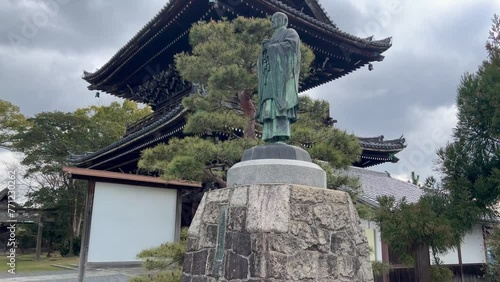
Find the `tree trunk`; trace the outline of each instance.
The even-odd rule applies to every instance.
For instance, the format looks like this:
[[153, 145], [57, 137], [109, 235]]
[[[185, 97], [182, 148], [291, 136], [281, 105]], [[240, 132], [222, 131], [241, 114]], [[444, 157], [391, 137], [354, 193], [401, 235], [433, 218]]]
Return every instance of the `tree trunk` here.
[[222, 178], [217, 175], [213, 173], [212, 173], [210, 169], [204, 169], [204, 173], [207, 175], [215, 182], [219, 185], [219, 188], [226, 188], [227, 184], [227, 182], [222, 179]]
[[72, 217], [70, 226], [71, 229], [69, 241], [69, 252], [71, 255], [75, 255], [73, 251], [73, 246], [75, 235], [75, 229], [77, 218], [76, 220], [77, 214], [77, 196], [76, 189], [77, 191], [76, 183], [73, 181], [70, 186], [74, 189], [73, 208]]
[[417, 248], [415, 254], [415, 274], [416, 282], [431, 282], [431, 278], [430, 274], [431, 272], [431, 267], [429, 247], [427, 244], [420, 244]]
[[460, 276], [461, 282], [464, 282], [464, 278], [463, 267], [462, 254], [461, 245], [460, 242], [457, 246], [458, 255], [460, 270]]
[[250, 90], [244, 90], [239, 94], [241, 108], [242, 108], [245, 119], [247, 123], [245, 128], [244, 131], [244, 137], [250, 139], [256, 139], [255, 128], [255, 120], [256, 108], [252, 100], [252, 94]]

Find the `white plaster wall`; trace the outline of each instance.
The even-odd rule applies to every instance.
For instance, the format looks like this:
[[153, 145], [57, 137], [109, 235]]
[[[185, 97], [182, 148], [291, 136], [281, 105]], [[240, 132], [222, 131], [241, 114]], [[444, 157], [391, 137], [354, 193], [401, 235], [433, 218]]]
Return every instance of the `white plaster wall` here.
[[382, 261], [382, 242], [381, 240], [380, 231], [376, 223], [363, 219], [361, 219], [361, 226], [365, 229], [374, 229], [375, 231], [375, 247], [374, 249], [376, 261]]
[[142, 250], [159, 245], [166, 242], [173, 242], [175, 235], [176, 201], [177, 190], [97, 182], [95, 187], [95, 191], [89, 245], [88, 262], [126, 262], [137, 261], [136, 255]]
[[[462, 253], [462, 264], [479, 264], [486, 263], [486, 259], [482, 227], [479, 223], [473, 226], [471, 231], [466, 234], [461, 245]], [[446, 254], [440, 256], [440, 258], [444, 264], [459, 264], [457, 249], [453, 249]]]
[[[462, 251], [462, 258], [463, 264], [479, 264], [486, 263], [486, 259], [482, 227], [480, 224], [476, 224], [469, 233], [466, 234], [461, 245]], [[375, 237], [376, 235], [375, 244], [375, 255], [377, 261], [382, 261], [382, 244], [380, 231], [376, 223], [362, 219], [361, 224], [364, 229], [368, 228], [375, 229]], [[444, 264], [458, 264], [458, 253], [456, 249], [452, 249], [447, 253], [439, 256]], [[433, 259], [431, 255], [431, 263]]]

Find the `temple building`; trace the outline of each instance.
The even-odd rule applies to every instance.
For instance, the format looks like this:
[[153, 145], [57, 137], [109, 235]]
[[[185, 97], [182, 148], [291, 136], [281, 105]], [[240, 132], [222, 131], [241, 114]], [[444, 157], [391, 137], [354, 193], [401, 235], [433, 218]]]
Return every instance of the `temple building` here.
[[[82, 258], [80, 270], [85, 269], [85, 264], [93, 261], [104, 262], [102, 257], [93, 256], [93, 249], [106, 244], [96, 232], [114, 232], [113, 219], [107, 219], [106, 224], [100, 221], [99, 213], [109, 215], [109, 203], [122, 208], [112, 210], [117, 218], [128, 220], [121, 215], [130, 211], [129, 201], [141, 198], [144, 208], [155, 209], [147, 197], [157, 197], [158, 190], [148, 188], [158, 186], [160, 178], [132, 175], [139, 173], [137, 165], [142, 150], [167, 142], [174, 137], [182, 138], [188, 112], [182, 105], [182, 98], [198, 91], [197, 86], [188, 81], [184, 81], [176, 71], [174, 65], [174, 55], [192, 50], [189, 44], [189, 32], [194, 23], [202, 21], [233, 19], [239, 16], [266, 18], [279, 11], [288, 15], [290, 27], [296, 29], [303, 42], [311, 48], [315, 55], [311, 73], [300, 85], [300, 92], [304, 92], [342, 77], [365, 66], [371, 70], [373, 62], [381, 62], [384, 58], [383, 53], [392, 46], [391, 38], [376, 40], [372, 37], [360, 38], [340, 30], [328, 15], [317, 0], [170, 0], [156, 16], [152, 19], [102, 67], [93, 73], [84, 72], [83, 79], [89, 83], [88, 89], [105, 93], [151, 106], [153, 114], [129, 126], [122, 139], [100, 150], [79, 156], [72, 156], [70, 160], [76, 168], [66, 168], [66, 172], [75, 178], [92, 179], [87, 202], [85, 228], [82, 244], [87, 250]], [[389, 162], [395, 163], [399, 160], [395, 155], [406, 147], [404, 138], [385, 140], [384, 136], [368, 138], [358, 138], [363, 150], [359, 159], [348, 172], [359, 177], [364, 193], [358, 200], [377, 208], [377, 196], [392, 195], [398, 198], [405, 197], [413, 202], [420, 198], [422, 190], [411, 184], [392, 178], [386, 173], [374, 172], [363, 168]], [[184, 199], [178, 191], [201, 189], [201, 183], [169, 183], [161, 196], [170, 201], [171, 215], [176, 214], [171, 220], [178, 229], [179, 221], [188, 226], [194, 207], [188, 205], [200, 200], [195, 192], [193, 198]], [[486, 260], [480, 227], [475, 228], [463, 242], [463, 249], [473, 254], [463, 261], [470, 266], [472, 276]], [[388, 246], [382, 242], [380, 233], [372, 222], [364, 221], [363, 225], [373, 251], [373, 259], [399, 265], [390, 259]], [[447, 264], [454, 265], [462, 257], [451, 251], [444, 259]], [[127, 262], [132, 254], [123, 254], [123, 256], [110, 258], [106, 262]], [[137, 186], [128, 193], [121, 187], [131, 183]], [[400, 281], [387, 275], [375, 281]], [[404, 272], [411, 276], [411, 271], [401, 266], [401, 271], [394, 271], [395, 275]], [[164, 223], [157, 228], [172, 228], [173, 223]], [[164, 207], [165, 203], [157, 200], [158, 212]], [[219, 132], [207, 132], [206, 136], [216, 136]], [[137, 249], [152, 247], [147, 245], [136, 245]], [[120, 225], [135, 227], [135, 222]], [[241, 129], [234, 128], [237, 134], [241, 134]], [[177, 230], [169, 235], [177, 236]], [[158, 224], [149, 220], [148, 224]], [[94, 217], [93, 229], [90, 227]], [[130, 231], [121, 231], [126, 235]]]
[[[154, 111], [152, 115], [128, 127], [127, 132], [121, 140], [98, 151], [82, 156], [72, 156], [72, 162], [78, 167], [121, 172], [136, 172], [141, 150], [166, 142], [173, 137], [182, 137], [187, 111], [181, 106], [182, 98], [196, 91], [196, 86], [189, 82], [181, 79], [174, 67], [174, 55], [181, 52], [189, 52], [191, 48], [189, 44], [189, 32], [192, 25], [198, 21], [219, 20], [223, 18], [231, 19], [238, 16], [253, 17], [268, 17], [280, 10], [289, 16], [289, 26], [297, 30], [303, 42], [312, 48], [315, 55], [311, 75], [300, 84], [300, 93], [332, 81], [363, 67], [370, 67], [372, 62], [382, 61], [385, 57], [381, 54], [391, 47], [391, 38], [376, 41], [372, 37], [360, 38], [341, 31], [330, 18], [317, 0], [194, 0], [188, 1], [170, 0], [156, 16], [151, 20], [103, 66], [94, 73], [84, 72], [83, 79], [89, 83], [88, 89], [105, 92], [123, 98], [150, 105]], [[358, 138], [364, 150], [359, 161], [352, 165], [359, 167], [368, 167], [387, 162], [398, 162], [396, 154], [405, 148], [405, 139], [386, 140], [381, 136], [372, 138]]]

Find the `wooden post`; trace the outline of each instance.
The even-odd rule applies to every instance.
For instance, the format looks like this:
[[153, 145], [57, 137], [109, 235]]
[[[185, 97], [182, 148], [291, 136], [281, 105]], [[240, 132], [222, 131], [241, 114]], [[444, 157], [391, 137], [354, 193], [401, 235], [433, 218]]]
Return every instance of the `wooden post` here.
[[416, 251], [415, 258], [415, 268], [416, 282], [430, 282], [431, 280], [430, 271], [431, 273], [430, 262], [430, 257], [429, 246], [426, 244], [420, 244], [417, 249]]
[[[385, 264], [386, 263], [390, 264], [389, 249], [389, 248], [388, 244], [382, 241], [382, 260]], [[389, 282], [389, 275], [388, 273], [384, 273], [383, 276], [383, 282]]]
[[39, 213], [38, 220], [37, 238], [36, 245], [36, 251], [35, 260], [38, 261], [40, 260], [41, 250], [42, 238], [43, 226], [42, 219], [42, 215], [40, 214]]
[[182, 204], [183, 206], [182, 197], [182, 191], [183, 190], [179, 189], [175, 192], [177, 193], [176, 202], [176, 210], [175, 227], [175, 231], [174, 242], [180, 242], [181, 225], [182, 217]]
[[84, 219], [84, 223], [83, 227], [81, 244], [80, 257], [78, 277], [79, 282], [84, 282], [85, 271], [88, 255], [89, 242], [92, 217], [93, 204], [94, 200], [95, 188], [95, 181], [89, 180], [89, 186], [88, 193], [85, 208]]
[[458, 257], [460, 270], [460, 274], [461, 282], [464, 282], [463, 266], [462, 255], [461, 246], [460, 242], [457, 246]]

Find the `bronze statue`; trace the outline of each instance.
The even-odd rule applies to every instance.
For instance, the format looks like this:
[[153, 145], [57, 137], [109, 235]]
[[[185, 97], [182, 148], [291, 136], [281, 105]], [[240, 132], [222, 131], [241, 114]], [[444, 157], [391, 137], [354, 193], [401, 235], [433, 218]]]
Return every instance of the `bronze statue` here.
[[256, 115], [256, 120], [263, 125], [263, 134], [262, 139], [267, 142], [285, 142], [289, 140], [291, 135], [291, 123], [295, 122], [297, 118], [298, 104], [298, 85], [299, 81], [301, 57], [300, 46], [300, 39], [298, 34], [294, 29], [288, 28], [288, 17], [283, 13], [277, 12], [272, 17], [272, 24], [274, 31], [273, 36], [269, 39], [265, 39], [262, 43], [262, 51], [259, 57], [258, 66], [259, 87], [258, 91], [259, 103]]

